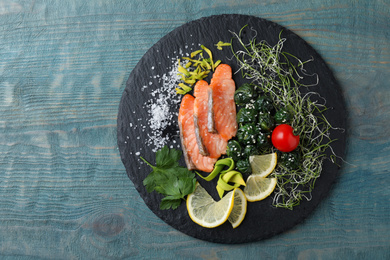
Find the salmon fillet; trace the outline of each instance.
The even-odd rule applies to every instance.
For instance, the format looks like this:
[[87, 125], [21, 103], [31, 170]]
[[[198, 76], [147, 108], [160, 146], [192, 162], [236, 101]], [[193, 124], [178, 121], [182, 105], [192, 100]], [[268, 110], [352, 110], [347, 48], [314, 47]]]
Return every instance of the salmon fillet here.
[[180, 106], [178, 120], [180, 133], [180, 137], [182, 145], [183, 152], [188, 170], [195, 170], [195, 169], [206, 172], [211, 172], [217, 159], [201, 155], [199, 152], [198, 144], [197, 143], [195, 134], [194, 113], [194, 106], [195, 98], [188, 94], [183, 97]]
[[194, 90], [194, 97], [195, 95], [194, 108], [195, 132], [200, 153], [200, 154], [214, 158], [219, 158], [222, 154], [226, 154], [227, 141], [221, 137], [218, 133], [213, 133], [209, 131], [210, 127], [213, 123], [208, 121], [213, 118], [209, 116], [212, 113], [208, 106], [213, 102], [208, 102], [212, 96], [212, 90], [206, 81], [201, 80], [196, 83]]
[[210, 86], [212, 90], [213, 96], [213, 101], [214, 121], [216, 130], [223, 139], [227, 141], [236, 135], [238, 126], [236, 119], [236, 106], [234, 100], [235, 87], [235, 83], [232, 77], [232, 70], [230, 66], [226, 64], [220, 64], [216, 69], [211, 80]]

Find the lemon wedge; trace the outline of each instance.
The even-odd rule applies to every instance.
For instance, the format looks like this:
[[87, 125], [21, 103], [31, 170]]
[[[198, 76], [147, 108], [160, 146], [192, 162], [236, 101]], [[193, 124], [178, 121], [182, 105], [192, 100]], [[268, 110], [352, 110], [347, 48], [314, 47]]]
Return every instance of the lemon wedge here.
[[237, 188], [235, 191], [234, 196], [234, 205], [231, 213], [228, 218], [228, 220], [231, 224], [233, 228], [237, 227], [241, 224], [245, 217], [247, 210], [247, 200], [245, 196], [243, 191], [241, 189]]
[[197, 182], [194, 192], [188, 195], [186, 203], [187, 208], [190, 218], [196, 223], [203, 227], [209, 228], [213, 228], [221, 225], [226, 222], [233, 209], [234, 203], [234, 196], [236, 189], [226, 194], [222, 199], [217, 202], [213, 199], [203, 187]]
[[277, 163], [277, 154], [275, 153], [269, 153], [271, 154], [259, 155], [253, 155], [249, 157], [249, 161], [251, 165], [252, 170], [252, 174], [251, 175], [255, 176], [259, 176], [264, 178], [271, 174], [275, 168]]
[[244, 193], [248, 201], [253, 202], [262, 200], [269, 196], [274, 190], [276, 186], [277, 182], [277, 178], [265, 178], [261, 176], [255, 175], [250, 175], [246, 181], [246, 185], [244, 189]]

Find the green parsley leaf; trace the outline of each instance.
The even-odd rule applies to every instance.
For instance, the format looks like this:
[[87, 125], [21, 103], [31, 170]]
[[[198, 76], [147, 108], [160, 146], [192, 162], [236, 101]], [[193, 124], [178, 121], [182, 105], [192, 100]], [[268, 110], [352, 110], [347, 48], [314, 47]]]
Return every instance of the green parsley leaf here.
[[186, 196], [194, 191], [196, 182], [195, 174], [184, 167], [179, 166], [178, 162], [182, 155], [181, 151], [174, 149], [169, 149], [166, 145], [163, 148], [156, 152], [156, 166], [152, 165], [142, 157], [140, 158], [152, 168], [152, 172], [144, 179], [143, 183], [146, 189], [149, 193], [155, 191], [165, 196], [160, 203], [160, 209], [170, 209], [168, 208], [176, 209], [185, 198]]
[[170, 149], [166, 146], [163, 147], [163, 148], [156, 152], [156, 166], [159, 168], [165, 168], [163, 169], [172, 168], [178, 166], [178, 162], [181, 156], [181, 151], [174, 149]]
[[162, 199], [160, 205], [160, 209], [164, 210], [165, 209], [170, 209], [168, 208], [177, 209], [180, 205], [182, 200], [180, 198], [176, 200], [174, 196], [167, 196]]

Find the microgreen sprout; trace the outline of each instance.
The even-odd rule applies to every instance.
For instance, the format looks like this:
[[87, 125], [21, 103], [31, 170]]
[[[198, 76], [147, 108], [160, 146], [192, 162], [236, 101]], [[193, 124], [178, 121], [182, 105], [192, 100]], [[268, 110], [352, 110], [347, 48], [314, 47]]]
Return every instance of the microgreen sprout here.
[[[273, 199], [274, 206], [290, 209], [300, 204], [303, 199], [310, 200], [316, 179], [320, 176], [324, 159], [334, 160], [335, 156], [330, 145], [333, 141], [330, 136], [331, 125], [324, 115], [326, 109], [325, 100], [316, 92], [308, 91], [309, 87], [318, 86], [319, 78], [317, 74], [310, 75], [304, 70], [304, 65], [313, 60], [302, 61], [293, 55], [282, 50], [286, 39], [279, 34], [279, 39], [276, 44], [272, 46], [265, 41], [257, 41], [257, 34], [246, 43], [241, 38], [244, 26], [238, 34], [233, 32], [232, 42], [237, 41], [240, 46], [239, 50], [235, 50], [233, 44], [231, 48], [244, 78], [250, 80], [252, 84], [256, 85], [257, 90], [270, 96], [275, 107], [283, 107], [289, 110], [293, 116], [291, 125], [294, 129], [296, 135], [300, 135], [301, 140], [297, 150], [301, 156], [300, 166], [296, 169], [288, 169], [279, 163], [272, 175], [278, 180]], [[303, 79], [309, 79], [312, 83], [303, 83]], [[271, 147], [264, 153], [272, 152], [275, 148]], [[330, 156], [327, 155], [327, 150], [330, 150]]]

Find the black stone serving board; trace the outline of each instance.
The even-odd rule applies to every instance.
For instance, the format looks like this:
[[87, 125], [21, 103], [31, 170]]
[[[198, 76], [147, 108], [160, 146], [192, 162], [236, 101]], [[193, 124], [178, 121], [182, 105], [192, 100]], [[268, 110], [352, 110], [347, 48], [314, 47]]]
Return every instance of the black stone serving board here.
[[[218, 41], [230, 42], [233, 32], [238, 33], [243, 26], [248, 25], [244, 31], [243, 39], [247, 40], [254, 36], [255, 30], [257, 40], [265, 40], [273, 45], [278, 41], [281, 30], [282, 36], [287, 39], [284, 45], [284, 50], [304, 60], [315, 59], [306, 65], [307, 74], [317, 73], [319, 77], [319, 84], [312, 89], [319, 93], [326, 99], [328, 107], [332, 108], [325, 115], [333, 126], [346, 129], [347, 113], [342, 92], [329, 68], [319, 54], [301, 38], [291, 31], [277, 24], [264, 19], [252, 16], [231, 14], [206, 17], [185, 24], [177, 28], [165, 36], [149, 49], [132, 71], [127, 82], [119, 107], [117, 126], [118, 145], [121, 157], [129, 177], [147, 206], [159, 217], [174, 228], [190, 236], [207, 241], [219, 243], [242, 243], [256, 241], [267, 238], [288, 230], [304, 220], [327, 194], [336, 178], [339, 167], [326, 159], [321, 176], [317, 181], [310, 201], [303, 200], [301, 204], [290, 210], [272, 207], [272, 197], [259, 202], [248, 203], [247, 214], [241, 225], [234, 230], [228, 222], [214, 229], [203, 228], [195, 223], [189, 218], [184, 201], [177, 210], [160, 210], [159, 206], [162, 196], [154, 192], [148, 194], [142, 183], [144, 179], [152, 169], [141, 161], [139, 157], [143, 157], [151, 163], [155, 163], [155, 146], [148, 144], [153, 138], [153, 131], [149, 126], [150, 115], [145, 105], [155, 99], [151, 93], [162, 86], [161, 76], [167, 73], [172, 67], [172, 61], [175, 57], [187, 55], [193, 51], [199, 49], [201, 43], [212, 51], [215, 60], [219, 59], [232, 66], [233, 71], [237, 71], [238, 67], [229, 48], [225, 48], [221, 51], [214, 46]], [[161, 133], [169, 138], [168, 145], [178, 148], [180, 144], [177, 123], [177, 117], [173, 116], [171, 124], [164, 129]], [[346, 143], [346, 133], [338, 130], [332, 130], [331, 137], [338, 140], [332, 144], [332, 148], [337, 155], [343, 156]], [[217, 193], [215, 189], [215, 182], [207, 182], [199, 180], [201, 185], [205, 187], [212, 196], [217, 200]], [[237, 86], [245, 82], [242, 78], [241, 73], [237, 73], [233, 76]], [[180, 104], [170, 101], [171, 112], [177, 112]], [[183, 159], [180, 164], [185, 165]]]

